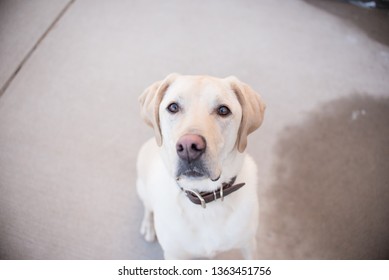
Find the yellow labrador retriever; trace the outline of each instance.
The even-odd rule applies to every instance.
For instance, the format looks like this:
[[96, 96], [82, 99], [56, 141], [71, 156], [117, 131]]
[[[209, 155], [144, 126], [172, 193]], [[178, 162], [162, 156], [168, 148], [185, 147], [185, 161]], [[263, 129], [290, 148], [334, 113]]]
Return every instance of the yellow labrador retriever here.
[[162, 81], [156, 82], [146, 89], [139, 99], [141, 106], [141, 114], [146, 123], [153, 127], [156, 139], [151, 139], [142, 146], [138, 156], [137, 169], [138, 173], [137, 186], [138, 193], [145, 207], [145, 213], [141, 228], [141, 232], [147, 241], [153, 241], [158, 238], [166, 259], [212, 258], [219, 252], [240, 248], [246, 259], [255, 258], [258, 217], [257, 183], [256, 166], [251, 157], [244, 153], [247, 143], [247, 136], [261, 125], [265, 109], [265, 105], [260, 96], [247, 85], [232, 76], [222, 79], [206, 76], [187, 76], [171, 74]]

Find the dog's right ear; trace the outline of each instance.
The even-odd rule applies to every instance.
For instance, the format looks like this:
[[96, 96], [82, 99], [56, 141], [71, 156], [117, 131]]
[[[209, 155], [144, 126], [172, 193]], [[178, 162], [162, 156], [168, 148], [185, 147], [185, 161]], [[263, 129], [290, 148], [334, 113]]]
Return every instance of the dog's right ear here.
[[141, 95], [138, 100], [139, 100], [141, 107], [141, 115], [143, 119], [149, 126], [153, 127], [156, 139], [158, 146], [162, 146], [162, 136], [160, 127], [159, 112], [159, 107], [162, 100], [168, 88], [179, 75], [180, 74], [172, 73], [167, 76], [164, 80], [156, 82], [149, 86]]

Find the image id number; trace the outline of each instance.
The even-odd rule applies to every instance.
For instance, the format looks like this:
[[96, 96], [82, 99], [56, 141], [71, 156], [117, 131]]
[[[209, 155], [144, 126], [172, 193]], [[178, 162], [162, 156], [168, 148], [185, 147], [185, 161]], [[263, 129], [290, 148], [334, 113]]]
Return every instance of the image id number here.
[[271, 271], [270, 267], [213, 267], [212, 270], [212, 275], [238, 275], [242, 276], [247, 275], [251, 276], [254, 275], [261, 275], [259, 276], [267, 275], [271, 275]]

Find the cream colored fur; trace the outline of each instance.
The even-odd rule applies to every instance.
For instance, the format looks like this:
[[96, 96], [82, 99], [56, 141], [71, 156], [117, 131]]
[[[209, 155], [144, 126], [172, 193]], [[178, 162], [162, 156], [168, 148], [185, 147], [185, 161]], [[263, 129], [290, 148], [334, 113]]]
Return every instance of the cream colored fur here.
[[[265, 109], [265, 105], [260, 96], [249, 87], [234, 77], [222, 79], [206, 76], [186, 76], [171, 74], [167, 78], [152, 85], [140, 96], [142, 115], [147, 124], [153, 127], [156, 136], [144, 144], [139, 152], [137, 166], [138, 173], [137, 186], [138, 193], [145, 207], [145, 213], [141, 228], [141, 232], [147, 241], [153, 241], [157, 238], [163, 249], [166, 259], [212, 258], [218, 253], [234, 249], [241, 249], [244, 257], [248, 259], [255, 258], [256, 250], [256, 234], [258, 223], [257, 169], [253, 160], [244, 152], [247, 144], [247, 136], [261, 125]], [[177, 170], [180, 160], [176, 151], [176, 143], [184, 134], [193, 134], [200, 135], [205, 139], [207, 146], [201, 159], [207, 174], [201, 178], [181, 176], [177, 177]], [[216, 191], [223, 182], [229, 182], [233, 176], [237, 176], [236, 183], [247, 183], [244, 187], [224, 198], [208, 203], [205, 209], [191, 202], [181, 188], [199, 191]], [[227, 106], [232, 113], [227, 116], [220, 116], [216, 110], [222, 105]], [[178, 103], [181, 110], [177, 113], [173, 114], [166, 109], [172, 103]]]

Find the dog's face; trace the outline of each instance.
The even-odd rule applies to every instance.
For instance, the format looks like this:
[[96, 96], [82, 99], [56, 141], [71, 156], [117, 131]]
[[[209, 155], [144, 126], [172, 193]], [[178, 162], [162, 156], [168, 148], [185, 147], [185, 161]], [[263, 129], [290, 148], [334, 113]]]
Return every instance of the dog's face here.
[[162, 144], [171, 163], [176, 177], [202, 178], [206, 177], [216, 181], [221, 175], [223, 160], [234, 150], [242, 115], [242, 109], [232, 89], [225, 83], [208, 78], [179, 77], [171, 84], [167, 90], [159, 108], [160, 126], [163, 140]]
[[223, 166], [227, 160], [233, 158], [236, 153], [245, 151], [247, 141], [247, 135], [259, 127], [262, 122], [265, 106], [259, 95], [246, 85], [233, 77], [221, 79], [205, 76], [182, 76], [175, 74], [171, 74], [164, 81], [156, 82], [145, 91], [140, 98], [142, 106], [142, 114], [146, 122], [154, 128], [158, 145], [162, 146], [164, 157], [171, 175], [178, 179], [194, 180], [205, 179], [217, 181], [223, 173]]

